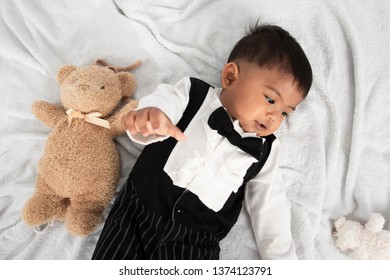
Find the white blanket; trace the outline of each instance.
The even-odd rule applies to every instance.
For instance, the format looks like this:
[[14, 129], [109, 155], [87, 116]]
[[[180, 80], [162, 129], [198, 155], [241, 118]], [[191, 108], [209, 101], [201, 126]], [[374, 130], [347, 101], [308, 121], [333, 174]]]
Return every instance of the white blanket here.
[[[59, 104], [59, 89], [55, 79], [57, 71], [63, 64], [88, 65], [100, 58], [119, 66], [126, 66], [140, 58], [144, 64], [133, 72], [139, 83], [137, 98], [148, 94], [160, 83], [174, 83], [184, 76], [196, 76], [216, 86], [220, 86], [219, 73], [233, 45], [243, 34], [251, 21], [277, 24], [288, 30], [301, 44], [312, 64], [314, 75], [313, 87], [307, 98], [288, 119], [277, 133], [282, 145], [281, 169], [292, 204], [292, 230], [300, 259], [345, 259], [350, 258], [336, 248], [332, 234], [333, 220], [343, 215], [364, 222], [372, 212], [378, 212], [390, 220], [390, 74], [390, 1], [322, 0], [279, 1], [257, 0], [248, 1], [225, 0], [216, 1], [122, 0], [45, 1], [0, 0], [0, 259], [90, 259], [103, 223], [90, 236], [82, 238], [69, 235], [61, 222], [56, 222], [40, 235], [22, 223], [20, 216], [22, 207], [33, 191], [37, 165], [50, 129], [33, 116], [30, 110], [33, 101], [40, 99]], [[222, 243], [221, 259], [257, 259], [258, 255], [247, 214], [242, 212], [237, 224]], [[121, 156], [121, 178], [118, 188], [122, 185], [141, 150], [125, 136], [117, 137], [117, 146]]]

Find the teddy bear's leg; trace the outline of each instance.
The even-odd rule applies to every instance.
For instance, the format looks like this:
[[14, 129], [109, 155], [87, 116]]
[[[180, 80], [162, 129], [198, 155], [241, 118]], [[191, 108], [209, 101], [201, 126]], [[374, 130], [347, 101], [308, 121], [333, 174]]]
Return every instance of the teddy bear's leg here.
[[359, 260], [366, 260], [370, 259], [370, 254], [368, 250], [364, 244], [360, 244], [361, 247], [355, 249], [352, 253], [352, 259]]
[[86, 199], [82, 199], [81, 200], [79, 196], [78, 199], [71, 199], [71, 204], [68, 208], [68, 211], [66, 217], [66, 226], [68, 230], [71, 234], [78, 235], [87, 235], [92, 232], [101, 220], [102, 213], [108, 202], [103, 201], [93, 201]]
[[22, 217], [25, 223], [31, 226], [37, 226], [48, 222], [55, 219], [60, 220], [64, 219], [66, 214], [67, 208], [69, 205], [69, 199], [61, 197], [54, 193], [51, 188], [47, 185], [42, 176], [38, 174], [36, 184], [36, 189], [32, 197], [27, 201], [25, 205], [22, 213]]

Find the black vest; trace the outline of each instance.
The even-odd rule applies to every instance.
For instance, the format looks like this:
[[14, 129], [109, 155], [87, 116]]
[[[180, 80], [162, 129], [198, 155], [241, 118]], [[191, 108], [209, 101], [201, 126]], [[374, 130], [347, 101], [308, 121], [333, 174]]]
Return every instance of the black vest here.
[[[243, 183], [236, 193], [232, 193], [220, 211], [215, 212], [203, 204], [195, 194], [180, 187], [173, 185], [171, 178], [167, 175], [163, 169], [169, 156], [178, 141], [171, 137], [161, 142], [154, 143], [146, 146], [142, 152], [129, 176], [128, 182], [133, 183], [146, 207], [163, 216], [169, 217], [195, 230], [212, 230], [218, 232], [222, 239], [227, 234], [238, 218], [242, 205], [246, 183], [257, 175], [260, 171], [267, 159], [271, 150], [272, 143], [275, 138], [273, 134], [266, 137], [261, 160], [251, 165], [243, 179]], [[191, 83], [189, 103], [186, 108], [177, 126], [184, 132], [186, 128], [201, 106], [211, 86], [200, 80], [190, 77]]]

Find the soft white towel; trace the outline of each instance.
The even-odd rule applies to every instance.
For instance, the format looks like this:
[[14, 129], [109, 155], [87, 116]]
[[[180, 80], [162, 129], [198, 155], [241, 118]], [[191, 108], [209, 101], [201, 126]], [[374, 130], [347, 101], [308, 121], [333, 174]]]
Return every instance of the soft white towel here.
[[[175, 83], [184, 76], [195, 76], [217, 86], [221, 85], [219, 74], [235, 42], [242, 36], [250, 21], [276, 24], [285, 28], [299, 41], [312, 64], [314, 75], [313, 87], [307, 98], [288, 119], [277, 133], [282, 145], [281, 164], [283, 176], [292, 204], [292, 229], [299, 257], [305, 259], [340, 259], [349, 258], [336, 248], [332, 234], [332, 220], [345, 215], [364, 222], [372, 212], [379, 212], [388, 220], [390, 216], [390, 143], [389, 139], [390, 103], [390, 50], [387, 45], [390, 38], [390, 1], [321, 0], [279, 1], [256, 0], [184, 1], [152, 0], [114, 1], [94, 0], [43, 1], [2, 0], [0, 4], [0, 231], [0, 259], [89, 259], [103, 224], [89, 237], [81, 238], [69, 236], [61, 223], [57, 222], [42, 235], [38, 235], [20, 221], [20, 212], [26, 199], [32, 194], [37, 166], [49, 129], [31, 115], [30, 106], [37, 98], [59, 103], [59, 91], [55, 78], [58, 68], [64, 64], [86, 65], [102, 58], [120, 66], [129, 65], [137, 59], [143, 60], [143, 65], [134, 71], [139, 83], [137, 97], [149, 94], [159, 83]], [[221, 259], [254, 259], [259, 258], [247, 214], [243, 211], [235, 227], [222, 243]], [[124, 136], [117, 139], [117, 145], [122, 157], [121, 186], [141, 149]]]

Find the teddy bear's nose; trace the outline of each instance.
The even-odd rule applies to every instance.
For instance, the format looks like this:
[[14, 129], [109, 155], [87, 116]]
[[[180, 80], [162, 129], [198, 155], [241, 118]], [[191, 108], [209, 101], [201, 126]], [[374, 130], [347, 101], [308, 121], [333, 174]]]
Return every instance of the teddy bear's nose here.
[[84, 91], [88, 90], [90, 86], [86, 84], [81, 84], [78, 86], [80, 90]]

